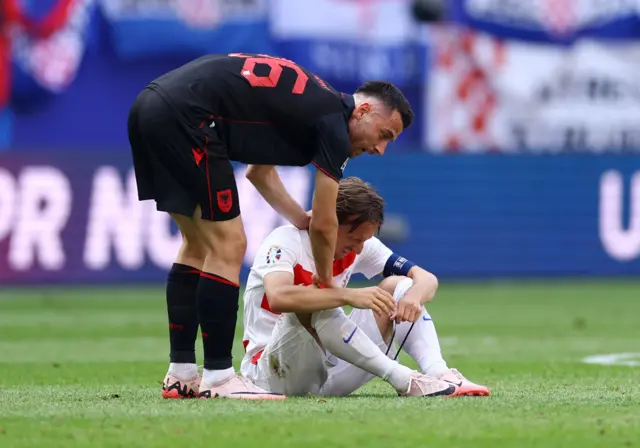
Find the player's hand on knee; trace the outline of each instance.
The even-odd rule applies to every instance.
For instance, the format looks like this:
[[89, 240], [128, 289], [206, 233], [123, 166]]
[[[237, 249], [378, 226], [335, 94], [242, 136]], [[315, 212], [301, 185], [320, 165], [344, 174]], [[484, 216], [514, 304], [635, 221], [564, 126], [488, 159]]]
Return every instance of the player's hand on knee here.
[[398, 301], [396, 312], [392, 317], [397, 323], [406, 322], [414, 322], [418, 320], [422, 314], [423, 307], [419, 300], [414, 299], [409, 297], [405, 297]]
[[395, 311], [395, 302], [392, 296], [386, 291], [376, 286], [373, 287], [348, 289], [347, 300], [349, 305], [355, 308], [364, 309], [370, 309], [379, 316], [385, 316], [389, 317], [393, 315]]

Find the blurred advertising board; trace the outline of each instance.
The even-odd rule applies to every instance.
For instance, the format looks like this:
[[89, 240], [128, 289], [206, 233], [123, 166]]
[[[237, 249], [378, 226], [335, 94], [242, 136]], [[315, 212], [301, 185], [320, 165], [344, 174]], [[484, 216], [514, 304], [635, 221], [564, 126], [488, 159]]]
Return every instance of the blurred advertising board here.
[[289, 0], [272, 0], [269, 9], [271, 35], [280, 53], [304, 66], [330, 82], [342, 82], [359, 83], [373, 79], [384, 79], [402, 86], [415, 85], [422, 83], [421, 74], [424, 70], [425, 52], [424, 38], [420, 27], [411, 14], [411, 0], [317, 0], [311, 1]]
[[[387, 201], [388, 226], [383, 227], [382, 239], [395, 251], [445, 278], [459, 278], [606, 275], [640, 275], [640, 159], [632, 156], [441, 156], [388, 154], [384, 158], [364, 157], [349, 164], [346, 174], [359, 176], [373, 183]], [[10, 154], [0, 155], [0, 280], [1, 284], [76, 283], [113, 283], [162, 281], [179, 247], [180, 237], [167, 215], [156, 211], [153, 202], [139, 203], [128, 153], [88, 153], [50, 152], [24, 155]], [[244, 177], [244, 166], [236, 166], [243, 219], [249, 242], [244, 274], [262, 239], [274, 228], [283, 223]], [[280, 169], [285, 184], [302, 205], [309, 207], [314, 173], [308, 168], [294, 167]]]
[[638, 39], [640, 35], [640, 1], [636, 0], [448, 0], [449, 18], [454, 21], [467, 27], [492, 34], [504, 38], [563, 44], [571, 43], [582, 38], [588, 38], [605, 40], [618, 39]]
[[179, 54], [197, 57], [207, 53], [225, 53], [237, 51], [252, 52], [271, 52], [268, 21], [268, 0], [162, 0], [98, 0], [111, 33], [114, 48], [119, 57], [123, 59], [145, 58]]

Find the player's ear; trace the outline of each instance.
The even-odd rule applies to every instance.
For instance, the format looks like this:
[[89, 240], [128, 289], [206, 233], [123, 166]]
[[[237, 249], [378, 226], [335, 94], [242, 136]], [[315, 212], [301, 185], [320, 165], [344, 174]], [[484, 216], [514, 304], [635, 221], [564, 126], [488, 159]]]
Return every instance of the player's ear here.
[[370, 112], [371, 108], [371, 104], [367, 102], [364, 102], [359, 105], [355, 111], [356, 117], [359, 120], [366, 114]]

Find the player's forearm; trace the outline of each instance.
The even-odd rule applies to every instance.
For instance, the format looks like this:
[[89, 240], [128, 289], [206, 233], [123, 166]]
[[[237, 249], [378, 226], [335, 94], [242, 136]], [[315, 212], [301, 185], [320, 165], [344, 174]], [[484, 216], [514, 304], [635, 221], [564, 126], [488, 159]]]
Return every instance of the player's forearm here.
[[267, 294], [267, 298], [272, 311], [282, 313], [294, 312], [299, 313], [307, 313], [336, 308], [347, 305], [344, 288], [324, 289], [319, 289], [314, 287], [298, 286], [284, 286], [271, 291]]
[[337, 218], [328, 222], [319, 224], [312, 217], [309, 229], [309, 234], [312, 251], [316, 267], [317, 274], [324, 279], [328, 279], [333, 277], [333, 262], [334, 258], [338, 227], [338, 223]]
[[413, 285], [407, 293], [416, 294], [420, 297], [420, 302], [423, 304], [427, 303], [433, 300], [438, 289], [439, 284], [436, 276], [429, 272], [417, 266], [413, 266], [407, 275], [413, 280]]
[[284, 186], [278, 173], [275, 166], [261, 165], [250, 165], [247, 170], [246, 175], [247, 178], [276, 212], [293, 224], [299, 227], [305, 227], [304, 224], [308, 219], [305, 211], [288, 192]]

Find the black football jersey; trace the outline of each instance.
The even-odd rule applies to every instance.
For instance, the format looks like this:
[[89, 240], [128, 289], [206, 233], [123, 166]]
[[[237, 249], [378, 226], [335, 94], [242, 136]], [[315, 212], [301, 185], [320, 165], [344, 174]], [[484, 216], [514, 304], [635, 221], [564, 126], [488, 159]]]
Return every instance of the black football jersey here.
[[271, 56], [243, 53], [226, 55], [210, 55], [199, 58], [156, 79], [149, 86], [160, 94], [186, 119], [191, 123], [210, 128], [225, 144], [229, 159], [249, 164], [292, 166], [302, 166], [312, 163], [336, 180], [340, 179], [350, 152], [348, 121], [355, 106], [353, 96], [339, 93], [317, 76], [291, 61]]

